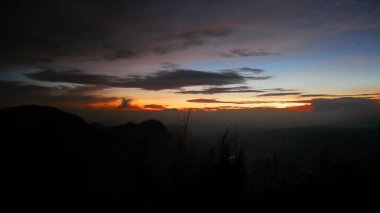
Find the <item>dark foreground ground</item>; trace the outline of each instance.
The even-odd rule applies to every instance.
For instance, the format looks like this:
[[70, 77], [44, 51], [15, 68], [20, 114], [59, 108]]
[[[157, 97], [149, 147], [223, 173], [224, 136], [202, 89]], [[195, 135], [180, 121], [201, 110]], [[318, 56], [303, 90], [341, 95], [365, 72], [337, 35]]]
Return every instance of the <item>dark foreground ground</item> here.
[[3, 187], [8, 197], [20, 200], [39, 200], [45, 202], [67, 202], [90, 199], [109, 199], [127, 203], [164, 204], [176, 203], [186, 205], [209, 204], [218, 206], [227, 204], [246, 205], [268, 202], [273, 204], [284, 201], [290, 203], [311, 202], [317, 205], [338, 200], [353, 201], [377, 199], [380, 187], [380, 145], [378, 128], [353, 128], [321, 127], [273, 130], [252, 130], [251, 136], [242, 143], [236, 130], [231, 128], [220, 134], [212, 146], [200, 149], [195, 146], [193, 140], [199, 144], [208, 139], [189, 137], [186, 118], [182, 124], [169, 131], [163, 124], [155, 120], [149, 120], [138, 124], [132, 123], [108, 128], [98, 124], [88, 124], [79, 117], [54, 108], [35, 106], [24, 106], [6, 109], [0, 111], [3, 164]]

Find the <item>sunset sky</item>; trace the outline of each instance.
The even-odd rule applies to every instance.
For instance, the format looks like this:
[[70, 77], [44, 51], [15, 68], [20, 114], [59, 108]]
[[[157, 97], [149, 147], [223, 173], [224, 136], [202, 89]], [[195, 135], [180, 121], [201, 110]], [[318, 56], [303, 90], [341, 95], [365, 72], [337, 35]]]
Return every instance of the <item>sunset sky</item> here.
[[206, 110], [259, 108], [287, 108], [308, 111], [315, 101], [321, 99], [344, 100], [348, 97], [373, 103], [378, 107], [380, 96], [380, 2], [365, 0], [317, 1], [313, 0], [215, 1], [199, 1], [163, 0], [157, 1], [89, 0], [13, 1], [1, 7], [0, 62], [0, 106], [4, 107], [25, 104], [39, 104], [65, 108], [129, 110], [202, 109]]

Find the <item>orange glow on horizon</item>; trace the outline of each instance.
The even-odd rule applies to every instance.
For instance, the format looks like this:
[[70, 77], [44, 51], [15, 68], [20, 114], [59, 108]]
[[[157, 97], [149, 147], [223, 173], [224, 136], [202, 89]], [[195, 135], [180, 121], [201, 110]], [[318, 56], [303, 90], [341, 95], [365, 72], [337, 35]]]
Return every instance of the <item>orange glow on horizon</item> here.
[[260, 109], [264, 108], [269, 109], [289, 110], [293, 111], [304, 112], [309, 112], [314, 108], [309, 102], [308, 104], [302, 103], [278, 103], [264, 104], [260, 104], [245, 106], [218, 105], [212, 104], [207, 104], [200, 107], [193, 106], [197, 104], [189, 104], [192, 106], [182, 107], [168, 107], [168, 105], [159, 105], [157, 104], [143, 105], [140, 103], [134, 103], [133, 101], [127, 106], [122, 107], [122, 102], [119, 100], [113, 100], [115, 101], [104, 102], [100, 102], [92, 103], [84, 105], [74, 104], [62, 104], [68, 108], [84, 108], [98, 110], [111, 110], [134, 111], [162, 111], [172, 109], [182, 111], [208, 111], [231, 110], [239, 110]]
[[299, 112], [311, 112], [313, 110], [314, 106], [311, 104], [306, 104], [302, 106], [300, 106], [288, 107], [284, 109], [287, 110]]

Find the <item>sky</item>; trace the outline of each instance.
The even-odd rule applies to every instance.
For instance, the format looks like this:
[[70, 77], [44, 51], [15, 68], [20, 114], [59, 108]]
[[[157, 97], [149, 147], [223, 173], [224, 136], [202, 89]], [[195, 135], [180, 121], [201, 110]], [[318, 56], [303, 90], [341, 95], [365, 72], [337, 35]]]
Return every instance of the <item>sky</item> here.
[[316, 110], [348, 108], [367, 111], [380, 109], [380, 2], [376, 0], [319, 0], [268, 0], [264, 1], [244, 0], [231, 1], [217, 0], [190, 1], [174, 0], [148, 1], [108, 0], [31, 0], [3, 2], [0, 11], [0, 27], [0, 108], [28, 104], [46, 105], [75, 110], [144, 111], [198, 110], [203, 111], [262, 109], [282, 109], [302, 112]]

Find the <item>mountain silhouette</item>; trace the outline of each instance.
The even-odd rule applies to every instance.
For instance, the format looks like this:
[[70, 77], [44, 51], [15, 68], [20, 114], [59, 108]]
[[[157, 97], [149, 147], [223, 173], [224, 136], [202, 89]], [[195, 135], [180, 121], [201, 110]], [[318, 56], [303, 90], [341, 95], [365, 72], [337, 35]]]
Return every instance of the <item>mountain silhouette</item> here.
[[[157, 154], [165, 149], [165, 141], [169, 141], [171, 137], [170, 133], [160, 121], [150, 120], [137, 124], [130, 122], [124, 125], [106, 128], [100, 128], [95, 125], [90, 125], [78, 116], [50, 107], [32, 105], [30, 106], [21, 106], [0, 110], [0, 126], [3, 138], [2, 143], [6, 158], [8, 161], [6, 167], [6, 179], [14, 185], [12, 191], [19, 191], [26, 193], [42, 192], [43, 194], [79, 196], [105, 192], [120, 194], [124, 190], [132, 191], [136, 184], [127, 184], [134, 179], [141, 179], [143, 168], [148, 160], [152, 161], [157, 160]], [[160, 149], [150, 143], [159, 143]]]

